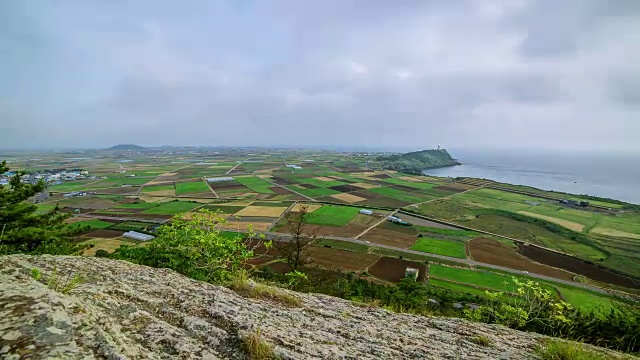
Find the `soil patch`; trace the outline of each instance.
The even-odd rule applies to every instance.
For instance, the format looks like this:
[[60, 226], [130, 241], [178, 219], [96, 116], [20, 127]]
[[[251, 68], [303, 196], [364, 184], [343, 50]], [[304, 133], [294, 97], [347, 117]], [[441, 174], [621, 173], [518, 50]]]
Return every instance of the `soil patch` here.
[[370, 177], [380, 179], [387, 179], [392, 177], [388, 175], [383, 173], [384, 174], [369, 175]]
[[323, 247], [314, 247], [309, 250], [309, 255], [312, 260], [312, 264], [323, 268], [336, 269], [347, 272], [361, 272], [378, 260], [379, 255], [364, 253], [359, 253], [336, 249]]
[[344, 193], [339, 194], [331, 195], [331, 197], [348, 203], [354, 203], [367, 200], [365, 198], [359, 197], [355, 195]]
[[300, 210], [302, 206], [306, 206], [308, 212], [310, 213], [322, 207], [322, 205], [314, 204], [302, 203], [298, 203], [292, 207], [291, 211], [294, 212], [300, 212]]
[[371, 230], [364, 235], [361, 240], [369, 241], [373, 243], [381, 244], [401, 248], [408, 249], [415, 243], [417, 239], [417, 235], [406, 234], [391, 230], [383, 229], [377, 227]]
[[525, 256], [537, 262], [547, 265], [567, 270], [587, 277], [595, 280], [631, 288], [640, 288], [640, 281], [623, 276], [572, 257], [552, 252], [533, 245], [519, 245], [519, 252]]
[[405, 276], [405, 271], [407, 267], [413, 268], [419, 270], [418, 277], [418, 282], [425, 282], [426, 278], [427, 268], [426, 264], [402, 259], [387, 257], [382, 257], [370, 266], [368, 272], [372, 275], [378, 278], [394, 282], [402, 280]]
[[394, 184], [395, 185], [389, 185], [388, 187], [399, 190], [403, 191], [414, 192], [418, 190], [418, 189], [411, 187], [402, 185], [398, 185]]
[[82, 235], [85, 237], [98, 238], [113, 238], [121, 236], [124, 234], [124, 231], [113, 230], [105, 229], [101, 229], [99, 230], [92, 231], [90, 232]]
[[274, 186], [269, 188], [270, 190], [279, 195], [288, 195], [293, 194], [293, 193], [286, 189], [282, 187], [278, 186]]
[[350, 185], [358, 187], [362, 189], [367, 189], [379, 187], [378, 185], [368, 183], [360, 182], [356, 182], [358, 183], [353, 183]]
[[287, 207], [258, 206], [257, 206], [248, 206], [235, 213], [236, 216], [263, 217], [271, 217], [275, 218], [280, 216], [287, 208]]
[[362, 190], [362, 188], [357, 186], [349, 185], [340, 185], [338, 186], [334, 186], [329, 188], [340, 192], [345, 193], [349, 192]]
[[307, 189], [314, 189], [319, 188], [318, 186], [311, 184], [304, 183], [302, 184], [297, 184], [300, 186]]
[[568, 272], [563, 270], [547, 266], [537, 263], [526, 257], [518, 253], [512, 248], [493, 239], [481, 237], [477, 237], [469, 242], [469, 249], [474, 260], [485, 263], [501, 266], [556, 278], [566, 280], [572, 281], [574, 274]]
[[141, 187], [116, 187], [114, 188], [108, 188], [96, 189], [95, 191], [100, 194], [114, 194], [119, 195], [128, 194], [126, 195], [132, 194], [136, 194], [140, 188]]

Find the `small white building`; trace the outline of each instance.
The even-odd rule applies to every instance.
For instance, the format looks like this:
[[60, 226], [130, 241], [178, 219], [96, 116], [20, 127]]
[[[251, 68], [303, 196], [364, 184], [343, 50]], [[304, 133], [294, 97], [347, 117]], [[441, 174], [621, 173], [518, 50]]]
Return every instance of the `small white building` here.
[[370, 210], [363, 209], [358, 212], [361, 214], [368, 215], [372, 215], [374, 211]]
[[124, 237], [140, 241], [147, 241], [151, 240], [155, 238], [154, 236], [134, 231], [130, 231], [123, 234]]

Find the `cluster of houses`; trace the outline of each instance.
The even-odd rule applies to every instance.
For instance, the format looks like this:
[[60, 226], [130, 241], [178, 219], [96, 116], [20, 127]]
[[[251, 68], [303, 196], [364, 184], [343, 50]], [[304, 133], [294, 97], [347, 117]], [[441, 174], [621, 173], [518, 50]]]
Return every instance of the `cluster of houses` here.
[[[61, 183], [64, 181], [70, 181], [88, 179], [96, 178], [89, 176], [89, 172], [85, 170], [73, 171], [69, 171], [63, 170], [57, 171], [45, 171], [26, 174], [21, 177], [21, 182], [34, 184], [42, 180], [51, 185], [56, 185]], [[13, 172], [7, 172], [0, 175], [0, 185], [5, 185], [9, 183], [10, 178], [17, 174]]]

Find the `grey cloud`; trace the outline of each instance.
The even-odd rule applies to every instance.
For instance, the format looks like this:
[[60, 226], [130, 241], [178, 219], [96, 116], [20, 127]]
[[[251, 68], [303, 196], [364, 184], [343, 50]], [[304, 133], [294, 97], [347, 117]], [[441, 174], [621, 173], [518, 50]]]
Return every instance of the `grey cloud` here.
[[[637, 147], [638, 124], [629, 120], [638, 114], [633, 60], [640, 58], [640, 46], [631, 36], [640, 17], [634, 2], [616, 1], [605, 7], [600, 0], [536, 1], [332, 1], [218, 2], [196, 1], [178, 5], [169, 1], [110, 2], [70, 1], [52, 6], [32, 0], [8, 0], [0, 5], [0, 33], [0, 62], [0, 98], [0, 146], [23, 146], [32, 138], [45, 145], [106, 146], [115, 143], [217, 145], [329, 145], [426, 147], [436, 144], [467, 145], [501, 142], [506, 146], [579, 147], [583, 143], [567, 144], [567, 135], [578, 130], [580, 141], [598, 139], [598, 144]], [[540, 125], [558, 135], [532, 139]], [[605, 133], [600, 126], [602, 114], [607, 114], [609, 124]]]

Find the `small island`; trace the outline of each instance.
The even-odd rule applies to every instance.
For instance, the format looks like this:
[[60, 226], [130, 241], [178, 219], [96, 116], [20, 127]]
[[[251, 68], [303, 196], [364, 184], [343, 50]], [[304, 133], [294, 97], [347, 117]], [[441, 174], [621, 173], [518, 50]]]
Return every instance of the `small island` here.
[[380, 168], [389, 170], [393, 170], [404, 173], [418, 175], [422, 174], [422, 170], [459, 165], [461, 164], [449, 154], [446, 149], [433, 149], [431, 150], [425, 150], [394, 155], [378, 156], [376, 159]]

